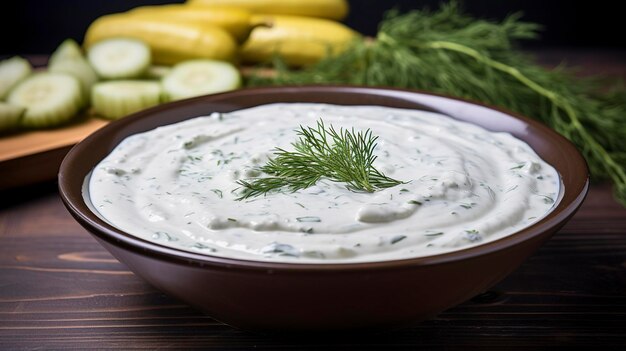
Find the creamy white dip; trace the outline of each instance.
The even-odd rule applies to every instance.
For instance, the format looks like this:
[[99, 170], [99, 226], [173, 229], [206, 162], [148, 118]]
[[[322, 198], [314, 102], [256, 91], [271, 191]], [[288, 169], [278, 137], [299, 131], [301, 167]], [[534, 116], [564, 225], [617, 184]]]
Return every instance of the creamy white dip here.
[[[239, 111], [196, 118], [131, 136], [122, 141], [93, 171], [88, 181], [88, 196], [101, 217], [116, 227], [137, 237], [163, 245], [210, 255], [252, 260], [303, 263], [346, 263], [394, 260], [433, 255], [482, 244], [504, 237], [539, 220], [553, 208], [559, 192], [560, 180], [556, 170], [544, 161], [524, 142], [506, 133], [497, 133], [435, 113], [375, 106], [341, 106], [322, 104], [294, 103], [265, 105]], [[315, 186], [293, 193], [283, 191], [236, 202], [242, 190], [235, 181], [261, 176], [258, 171], [276, 147], [292, 150], [300, 126], [314, 126], [321, 117], [327, 126], [371, 131], [379, 137], [374, 166], [388, 176], [407, 183], [371, 193], [349, 191], [343, 184], [321, 179]]]

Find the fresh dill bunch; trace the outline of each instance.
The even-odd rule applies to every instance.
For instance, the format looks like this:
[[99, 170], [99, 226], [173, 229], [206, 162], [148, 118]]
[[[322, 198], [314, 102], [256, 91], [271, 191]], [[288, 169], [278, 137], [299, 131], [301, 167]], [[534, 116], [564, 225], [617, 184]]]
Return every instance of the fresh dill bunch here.
[[518, 13], [496, 22], [474, 18], [463, 13], [455, 1], [443, 5], [437, 11], [417, 10], [402, 14], [395, 11], [388, 12], [379, 26], [378, 34], [374, 40], [358, 39], [343, 53], [323, 60], [313, 66], [298, 70], [288, 68], [278, 57], [273, 64], [278, 74], [272, 77], [253, 76], [247, 84], [260, 85], [348, 84], [379, 86], [392, 86], [424, 90], [478, 101], [502, 107], [542, 121], [572, 141], [585, 156], [594, 179], [611, 179], [615, 187], [616, 198], [626, 206], [626, 110], [623, 87], [613, 94], [598, 94], [602, 89], [597, 80], [578, 78], [563, 67], [547, 69], [533, 62], [531, 58], [516, 49], [516, 41], [536, 38], [540, 25], [520, 21]]
[[345, 129], [336, 130], [332, 125], [327, 128], [322, 120], [318, 120], [316, 127], [305, 127], [301, 126], [297, 133], [299, 140], [293, 143], [294, 151], [287, 151], [281, 148], [276, 148], [274, 152], [275, 157], [270, 159], [259, 170], [270, 176], [247, 180], [241, 180], [237, 183], [244, 187], [240, 200], [280, 190], [284, 188], [292, 192], [312, 186], [323, 177], [335, 182], [345, 182], [347, 188], [353, 191], [373, 192], [381, 189], [395, 186], [404, 183], [386, 176], [372, 165], [377, 158], [374, 154], [378, 137], [373, 135], [369, 128], [364, 132]]

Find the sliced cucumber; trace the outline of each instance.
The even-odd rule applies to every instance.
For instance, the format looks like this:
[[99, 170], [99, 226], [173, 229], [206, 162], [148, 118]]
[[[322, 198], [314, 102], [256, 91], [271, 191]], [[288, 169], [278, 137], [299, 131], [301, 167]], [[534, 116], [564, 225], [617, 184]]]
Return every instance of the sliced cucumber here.
[[70, 74], [79, 80], [83, 97], [83, 101], [87, 104], [89, 102], [91, 91], [91, 87], [98, 81], [98, 77], [95, 71], [87, 61], [83, 55], [77, 43], [71, 39], [66, 39], [55, 51], [52, 55], [49, 61], [48, 68], [50, 72]]
[[96, 71], [99, 76], [105, 79], [121, 79], [134, 78], [142, 76], [149, 66], [151, 62], [151, 54], [150, 49], [147, 44], [139, 40], [127, 38], [113, 38], [98, 42], [89, 48], [88, 57], [89, 61]]
[[68, 74], [76, 78], [79, 82], [81, 87], [82, 99], [85, 104], [89, 103], [91, 88], [98, 80], [98, 76], [86, 60], [79, 60], [73, 60], [59, 61], [49, 67], [49, 72]]
[[197, 96], [233, 90], [241, 86], [241, 79], [239, 71], [231, 64], [226, 62], [209, 60], [191, 60], [180, 63], [174, 66], [171, 72], [163, 78], [162, 82], [165, 94], [168, 100], [172, 101]]
[[32, 73], [32, 67], [28, 61], [18, 56], [16, 56], [5, 60], [0, 61], [0, 100], [3, 100], [14, 86]]
[[70, 75], [59, 73], [46, 72], [33, 75], [20, 83], [12, 90], [8, 97], [7, 101], [11, 104], [17, 105], [26, 108], [21, 124], [26, 127], [49, 127], [58, 125], [66, 122], [73, 118], [79, 110], [82, 103], [80, 84], [77, 79]]
[[70, 61], [84, 59], [83, 53], [80, 47], [76, 41], [72, 39], [65, 39], [59, 46], [52, 54], [48, 62], [48, 66], [52, 66], [56, 63], [63, 61]]
[[11, 130], [15, 129], [20, 126], [20, 121], [26, 108], [2, 102], [0, 102], [0, 133]]
[[94, 85], [92, 89], [92, 104], [94, 111], [99, 115], [111, 119], [117, 119], [146, 108], [154, 106], [160, 103], [161, 99], [161, 87], [159, 83], [152, 81], [130, 80], [119, 80], [115, 81], [101, 82]]

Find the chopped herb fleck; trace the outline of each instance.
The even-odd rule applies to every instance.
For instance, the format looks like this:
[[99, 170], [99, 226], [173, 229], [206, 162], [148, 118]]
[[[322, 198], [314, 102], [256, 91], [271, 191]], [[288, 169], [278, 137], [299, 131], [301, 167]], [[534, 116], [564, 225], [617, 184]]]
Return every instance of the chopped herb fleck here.
[[552, 204], [554, 203], [554, 199], [553, 198], [548, 196], [544, 196], [544, 203], [548, 204]]
[[477, 204], [475, 203], [471, 202], [473, 203], [461, 203], [460, 206], [466, 209], [470, 209], [475, 205]]
[[399, 236], [394, 236], [390, 241], [390, 242], [392, 245], [397, 243], [407, 238], [405, 235], [397, 235]]
[[466, 235], [467, 239], [471, 242], [475, 242], [480, 241], [482, 240], [482, 236], [480, 235], [479, 231], [475, 229], [470, 229], [472, 230], [465, 230]]
[[178, 241], [178, 238], [171, 236], [169, 233], [161, 231], [157, 231], [152, 235], [152, 239], [156, 240], [160, 240], [165, 239], [166, 241], [173, 242]]
[[515, 185], [511, 187], [504, 192], [507, 193], [508, 193], [518, 188], [518, 185]]
[[430, 237], [443, 235], [445, 233], [443, 232], [429, 232], [425, 234], [425, 236]]
[[216, 252], [217, 250], [199, 242], [196, 242], [195, 244], [190, 247], [193, 248], [203, 250], [208, 250], [212, 252]]
[[299, 257], [300, 255], [297, 249], [291, 245], [274, 242], [262, 248], [261, 252], [265, 254], [270, 254], [274, 253], [280, 256], [284, 256]]
[[526, 162], [522, 162], [520, 163], [515, 166], [511, 168], [510, 169], [510, 170], [514, 170], [523, 168], [526, 164]]
[[305, 216], [303, 217], [298, 217], [295, 219], [299, 222], [321, 222], [321, 218], [314, 216]]
[[220, 199], [223, 198], [223, 192], [221, 190], [217, 189], [211, 189], [211, 191], [217, 195]]

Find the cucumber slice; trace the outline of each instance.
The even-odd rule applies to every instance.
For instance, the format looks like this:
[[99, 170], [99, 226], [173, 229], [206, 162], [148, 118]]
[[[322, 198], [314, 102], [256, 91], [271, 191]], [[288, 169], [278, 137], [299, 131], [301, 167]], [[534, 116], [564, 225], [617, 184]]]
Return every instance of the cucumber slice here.
[[147, 44], [139, 40], [127, 38], [113, 38], [98, 42], [89, 49], [88, 56], [89, 61], [96, 71], [99, 76], [105, 79], [119, 79], [134, 78], [142, 76], [149, 66], [151, 62], [151, 54], [150, 49]]
[[71, 39], [67, 39], [59, 46], [51, 56], [48, 66], [49, 72], [64, 73], [74, 76], [78, 80], [81, 85], [81, 90], [85, 104], [89, 103], [91, 92], [91, 87], [98, 81], [98, 77], [95, 71], [87, 61], [83, 55], [80, 48], [76, 42]]
[[57, 63], [61, 61], [68, 61], [79, 60], [84, 59], [83, 53], [80, 47], [76, 41], [72, 39], [67, 39], [62, 42], [52, 54], [48, 62], [48, 66], [52, 66]]
[[0, 133], [11, 130], [15, 129], [20, 125], [20, 121], [26, 108], [1, 102], [0, 103]]
[[241, 84], [241, 79], [239, 71], [231, 64], [227, 62], [208, 60], [190, 60], [175, 65], [170, 73], [163, 78], [162, 82], [165, 94], [170, 101], [208, 94], [222, 92], [237, 89]]
[[68, 74], [74, 77], [79, 81], [81, 88], [82, 99], [85, 104], [89, 103], [91, 92], [91, 87], [98, 81], [98, 77], [93, 69], [85, 59], [80, 60], [69, 60], [57, 62], [48, 68], [50, 72]]
[[46, 72], [33, 75], [17, 85], [11, 92], [8, 97], [7, 101], [11, 104], [17, 105], [26, 108], [21, 124], [26, 127], [49, 127], [58, 125], [66, 122], [76, 115], [82, 104], [80, 85], [77, 79], [70, 75], [58, 73], [50, 73]]
[[16, 84], [31, 74], [32, 68], [28, 61], [18, 56], [17, 56], [1, 61], [0, 62], [0, 100], [3, 100], [8, 94], [11, 89], [16, 86]]
[[100, 82], [93, 86], [92, 91], [92, 104], [94, 111], [99, 115], [111, 119], [117, 119], [146, 108], [154, 106], [160, 103], [162, 96], [160, 82], [135, 80], [120, 80], [118, 81]]

